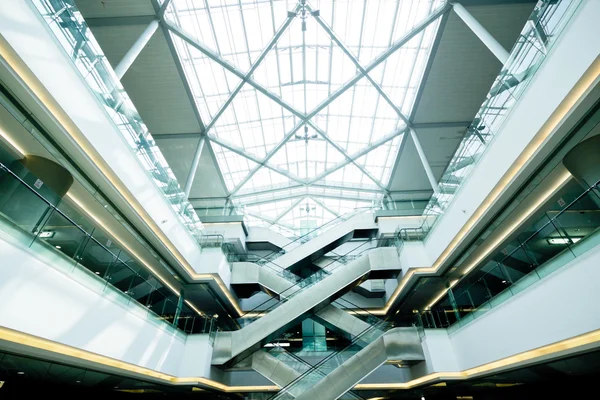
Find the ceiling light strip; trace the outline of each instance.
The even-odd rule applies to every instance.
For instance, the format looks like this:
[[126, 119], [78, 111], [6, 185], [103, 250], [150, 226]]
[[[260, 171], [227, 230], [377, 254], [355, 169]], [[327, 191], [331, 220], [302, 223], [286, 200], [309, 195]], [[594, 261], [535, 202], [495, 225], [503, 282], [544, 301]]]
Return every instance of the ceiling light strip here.
[[[522, 367], [530, 363], [543, 361], [580, 350], [588, 350], [600, 346], [600, 329], [585, 334], [577, 336], [491, 362], [459, 372], [436, 372], [402, 383], [356, 384], [354, 390], [380, 390], [409, 389], [436, 381], [470, 379], [512, 368]], [[95, 353], [80, 349], [60, 343], [14, 330], [4, 327], [0, 327], [0, 340], [20, 346], [25, 346], [66, 356], [133, 374], [165, 383], [176, 385], [186, 384], [190, 385], [201, 384], [225, 392], [279, 391], [279, 386], [230, 386], [202, 377], [178, 377]]]

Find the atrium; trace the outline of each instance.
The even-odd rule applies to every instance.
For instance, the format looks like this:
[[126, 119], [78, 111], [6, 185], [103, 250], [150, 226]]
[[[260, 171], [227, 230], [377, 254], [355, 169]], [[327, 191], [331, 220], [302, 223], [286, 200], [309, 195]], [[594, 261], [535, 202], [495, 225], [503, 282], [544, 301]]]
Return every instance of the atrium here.
[[600, 191], [600, 0], [16, 0], [0, 2], [0, 259], [0, 398], [15, 399], [30, 395], [267, 400], [572, 398], [587, 396], [600, 370]]

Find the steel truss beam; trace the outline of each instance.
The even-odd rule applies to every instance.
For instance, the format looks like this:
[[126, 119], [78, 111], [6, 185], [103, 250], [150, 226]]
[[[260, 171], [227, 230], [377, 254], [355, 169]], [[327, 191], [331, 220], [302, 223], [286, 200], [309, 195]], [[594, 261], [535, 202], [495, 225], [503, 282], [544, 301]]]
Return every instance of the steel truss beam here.
[[[302, 198], [310, 198], [314, 200], [316, 198], [323, 198], [337, 200], [344, 200], [357, 201], [369, 203], [373, 201], [378, 201], [382, 199], [364, 198], [357, 196], [353, 196], [347, 195], [341, 196], [326, 194], [320, 194], [307, 192], [305, 193], [300, 193], [291, 195], [287, 194], [277, 197], [265, 199], [246, 201], [243, 202], [243, 205], [249, 206], [273, 203], [274, 202], [285, 200]], [[239, 198], [235, 198], [232, 200], [239, 200]], [[380, 191], [379, 194], [384, 195]]]
[[[433, 13], [400, 39], [390, 46], [388, 49], [369, 64], [364, 70], [367, 74], [383, 62], [418, 34], [434, 22], [451, 8], [451, 4], [446, 4], [446, 6]], [[310, 120], [344, 93], [363, 77], [363, 73], [359, 72], [355, 77], [350, 80], [345, 84], [340, 87], [312, 111], [303, 118], [284, 138], [265, 158], [266, 162], [308, 121]], [[259, 170], [256, 167], [244, 180], [248, 180]], [[238, 192], [234, 189], [231, 194]]]
[[[297, 124], [283, 139], [278, 145], [273, 148], [257, 166], [230, 192], [232, 195], [238, 192], [243, 185], [248, 182], [257, 171], [283, 146], [304, 125], [359, 81], [363, 76], [367, 78], [369, 73], [388, 58], [395, 52], [435, 21], [451, 7], [449, 3], [430, 15], [387, 49], [366, 67], [361, 67], [357, 75], [340, 87], [312, 111], [306, 115], [300, 112], [264, 87], [252, 79], [215, 53], [171, 23], [163, 22], [164, 26], [171, 32], [218, 64], [244, 81], [294, 115], [301, 119]], [[352, 158], [345, 154], [349, 162], [353, 162]], [[384, 190], [388, 190], [382, 185], [374, 180]], [[369, 179], [374, 179], [368, 173]]]

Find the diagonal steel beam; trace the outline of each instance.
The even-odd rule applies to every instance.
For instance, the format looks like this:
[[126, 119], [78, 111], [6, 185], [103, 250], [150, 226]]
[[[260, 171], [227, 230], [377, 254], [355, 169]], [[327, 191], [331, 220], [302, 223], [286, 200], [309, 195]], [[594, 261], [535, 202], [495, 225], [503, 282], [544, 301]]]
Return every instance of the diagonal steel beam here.
[[279, 28], [276, 32], [273, 37], [260, 54], [244, 77], [232, 92], [225, 102], [206, 127], [207, 134], [225, 110], [228, 107], [247, 81], [251, 78], [253, 74], [265, 58], [267, 54], [276, 44], [285, 31], [290, 25], [295, 17], [300, 5], [297, 5], [294, 11], [290, 12], [286, 20]]
[[381, 138], [362, 150], [352, 155], [344, 161], [320, 174], [311, 180], [307, 182], [309, 185], [322, 179], [334, 172], [342, 168], [350, 163], [352, 159], [357, 159], [363, 156], [376, 148], [405, 133], [407, 128], [402, 128], [388, 135]]
[[215, 62], [242, 80], [246, 79], [246, 82], [260, 92], [299, 118], [303, 118], [306, 116], [279, 97], [251, 78], [246, 78], [246, 74], [245, 74], [234, 66], [222, 58], [212, 50], [208, 48], [197, 40], [191, 37], [180, 28], [168, 22], [164, 22], [165, 25], [171, 32]]
[[340, 214], [332, 210], [322, 202], [316, 198], [312, 197], [310, 197], [313, 201], [322, 207], [333, 215], [337, 217], [340, 217]]
[[285, 210], [280, 213], [274, 221], [274, 223], [278, 223], [279, 220], [288, 213], [299, 204], [303, 199], [304, 198], [299, 198], [297, 201], [293, 202], [291, 206], [287, 207]]
[[[381, 86], [372, 78], [364, 67], [360, 63], [354, 55], [345, 45], [327, 24], [319, 15], [313, 15], [318, 23], [326, 32], [329, 36], [350, 59], [363, 76], [368, 80], [384, 99], [394, 110], [401, 119], [408, 125], [410, 124], [408, 119], [401, 110], [384, 91]], [[306, 7], [309, 11], [313, 11], [307, 3]]]
[[287, 194], [282, 196], [270, 199], [259, 199], [250, 201], [242, 203], [247, 206], [251, 206], [265, 204], [269, 204], [273, 202], [278, 201], [301, 198], [302, 199], [309, 197], [314, 199], [314, 197], [331, 199], [338, 200], [345, 200], [358, 201], [367, 203], [371, 203], [372, 201], [377, 199], [368, 198], [364, 198], [354, 195], [355, 196], [349, 195], [339, 196], [327, 194], [307, 193], [298, 193], [291, 196]]
[[309, 120], [307, 123], [310, 126], [325, 139], [325, 141], [334, 147], [338, 151], [348, 160], [353, 164], [370, 179], [378, 186], [383, 190], [387, 192], [387, 188], [376, 178], [361, 165], [357, 161], [356, 163], [356, 158], [351, 157], [344, 149], [328, 137], [329, 136]]
[[211, 135], [205, 136], [212, 142], [217, 144], [261, 166], [263, 166], [289, 178], [289, 179], [302, 185], [306, 185], [305, 181], [291, 174], [287, 171], [276, 167], [277, 166], [272, 165], [265, 161], [255, 157], [243, 149], [222, 140], [215, 136]]

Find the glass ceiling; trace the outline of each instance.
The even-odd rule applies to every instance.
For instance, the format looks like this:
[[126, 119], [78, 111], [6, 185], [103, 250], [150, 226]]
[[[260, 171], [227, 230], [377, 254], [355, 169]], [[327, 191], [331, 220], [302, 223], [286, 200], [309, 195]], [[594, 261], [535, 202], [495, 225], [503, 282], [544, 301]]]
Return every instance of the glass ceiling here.
[[405, 134], [407, 117], [411, 112], [438, 26], [439, 18], [406, 41], [407, 35], [445, 4], [445, 0], [383, 0], [373, 1], [359, 0], [172, 0], [167, 9], [165, 19], [182, 34], [171, 35], [233, 204], [244, 207], [252, 224], [267, 226], [276, 225], [284, 231], [298, 232], [313, 224], [320, 225], [352, 209], [378, 204], [383, 200]]

